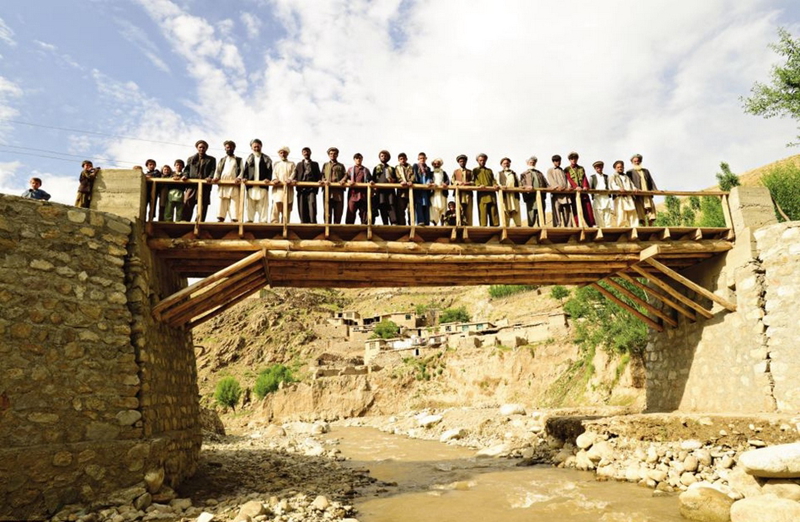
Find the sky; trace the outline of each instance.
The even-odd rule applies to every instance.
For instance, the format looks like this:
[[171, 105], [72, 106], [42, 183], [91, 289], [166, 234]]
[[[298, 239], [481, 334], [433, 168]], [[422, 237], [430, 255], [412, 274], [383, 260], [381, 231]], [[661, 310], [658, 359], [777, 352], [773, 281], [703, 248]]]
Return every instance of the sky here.
[[608, 164], [641, 152], [660, 189], [693, 190], [712, 186], [722, 160], [739, 173], [799, 152], [785, 145], [797, 136], [797, 122], [744, 115], [740, 98], [747, 95], [755, 81], [768, 82], [770, 69], [779, 59], [769, 47], [781, 26], [800, 36], [800, 6], [796, 0], [650, 0], [47, 0], [5, 1], [0, 14], [0, 193], [21, 194], [31, 176], [39, 176], [55, 201], [73, 203], [82, 159], [90, 159], [100, 167], [130, 168], [154, 157], [159, 166], [192, 156], [198, 138], [210, 142], [210, 155], [222, 156], [224, 139], [237, 142], [237, 155], [247, 156], [250, 139], [258, 137], [274, 160], [279, 146], [290, 146], [290, 158], [299, 159], [301, 147], [310, 146], [313, 158], [324, 162], [326, 148], [337, 145], [346, 166], [357, 151], [364, 154], [367, 167], [376, 164], [379, 149], [408, 153], [412, 161], [420, 151], [444, 159], [444, 170], [453, 171], [457, 154], [488, 154], [492, 169], [507, 155], [516, 171], [524, 171], [526, 158], [537, 155], [541, 171], [549, 167], [551, 155], [578, 151], [585, 167], [600, 158]]

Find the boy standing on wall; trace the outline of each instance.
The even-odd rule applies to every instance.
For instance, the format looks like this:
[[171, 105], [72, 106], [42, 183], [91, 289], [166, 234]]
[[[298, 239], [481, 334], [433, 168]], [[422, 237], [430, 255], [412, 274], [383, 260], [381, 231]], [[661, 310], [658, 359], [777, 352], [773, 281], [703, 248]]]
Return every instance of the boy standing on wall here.
[[79, 179], [79, 186], [76, 198], [75, 206], [82, 208], [89, 208], [90, 206], [92, 194], [93, 184], [97, 174], [100, 170], [100, 167], [94, 168], [92, 162], [88, 160], [86, 160], [81, 163], [82, 169]]

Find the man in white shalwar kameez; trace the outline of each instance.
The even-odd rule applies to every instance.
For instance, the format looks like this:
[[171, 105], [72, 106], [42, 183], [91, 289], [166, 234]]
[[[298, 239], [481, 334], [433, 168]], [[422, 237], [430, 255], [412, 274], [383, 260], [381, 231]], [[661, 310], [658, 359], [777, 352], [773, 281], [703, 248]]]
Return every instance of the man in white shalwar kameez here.
[[[613, 206], [614, 202], [610, 195], [597, 193], [598, 194], [592, 194], [593, 200], [594, 217], [598, 228], [609, 227], [613, 226], [613, 214], [614, 210]], [[591, 189], [605, 190], [609, 190], [609, 176], [603, 173], [604, 161], [597, 161], [592, 164], [596, 173], [591, 175], [589, 181]]]
[[[277, 151], [281, 159], [273, 164], [273, 183], [275, 184], [272, 194], [272, 210], [271, 223], [282, 223], [284, 219], [288, 222], [291, 212], [293, 204], [294, 190], [286, 185], [291, 184], [295, 179], [296, 167], [295, 163], [287, 160], [288, 155], [290, 151], [289, 147], [284, 146]], [[286, 207], [284, 210], [284, 192], [286, 190]]]
[[[242, 180], [243, 166], [242, 159], [234, 155], [236, 144], [232, 141], [228, 140], [223, 143], [227, 155], [219, 160], [213, 180], [215, 183], [221, 180], [226, 181], [235, 181], [240, 184]], [[236, 223], [242, 185], [218, 185], [218, 194], [220, 198], [220, 203], [218, 217], [218, 222], [224, 222], [227, 215], [230, 215], [232, 221]]]
[[[614, 205], [616, 217], [616, 227], [629, 227], [634, 228], [639, 226], [639, 220], [635, 203], [632, 196], [618, 193], [614, 197]], [[618, 160], [613, 164], [615, 171], [610, 177], [609, 184], [610, 190], [629, 192], [635, 191], [635, 189], [630, 179], [624, 172], [624, 161]]]

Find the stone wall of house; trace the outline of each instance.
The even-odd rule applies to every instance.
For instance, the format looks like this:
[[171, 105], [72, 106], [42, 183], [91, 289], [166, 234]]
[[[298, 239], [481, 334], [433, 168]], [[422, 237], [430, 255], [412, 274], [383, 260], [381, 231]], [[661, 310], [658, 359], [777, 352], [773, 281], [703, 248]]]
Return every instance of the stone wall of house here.
[[[195, 471], [201, 441], [194, 356], [190, 333], [153, 323], [150, 307], [161, 297], [186, 285], [152, 258], [145, 244], [141, 220], [135, 218], [142, 207], [134, 184], [127, 205], [121, 192], [115, 198], [116, 204], [130, 213], [129, 217], [0, 194], [0, 413], [0, 520], [42, 518], [69, 503], [101, 500], [110, 491], [140, 483], [147, 472], [164, 469], [167, 483], [174, 485]], [[117, 171], [128, 180], [141, 176], [140, 171]]]
[[[795, 377], [800, 369], [800, 329], [792, 316], [792, 305], [800, 294], [800, 223], [775, 224], [774, 212], [768, 192], [760, 187], [734, 188], [731, 197], [731, 210], [737, 238], [735, 248], [726, 254], [709, 260], [683, 272], [686, 277], [738, 305], [736, 312], [729, 312], [716, 303], [711, 310], [714, 316], [707, 320], [700, 317], [694, 323], [680, 315], [678, 328], [652, 334], [646, 353], [648, 411], [727, 412], [751, 413], [800, 411], [800, 384]], [[703, 304], [711, 306], [710, 299]]]

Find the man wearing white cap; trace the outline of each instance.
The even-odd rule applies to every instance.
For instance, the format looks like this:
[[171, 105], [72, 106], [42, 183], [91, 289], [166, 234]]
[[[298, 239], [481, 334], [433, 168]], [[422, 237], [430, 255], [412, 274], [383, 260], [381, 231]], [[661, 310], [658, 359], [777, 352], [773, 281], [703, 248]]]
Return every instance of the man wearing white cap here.
[[[280, 160], [273, 164], [273, 184], [274, 184], [272, 196], [272, 212], [271, 223], [281, 223], [284, 219], [288, 222], [292, 210], [294, 193], [290, 186], [287, 191], [286, 185], [290, 185], [294, 182], [296, 169], [295, 163], [287, 160], [288, 155], [290, 151], [289, 147], [283, 146], [277, 150]], [[286, 208], [284, 208], [284, 191], [286, 191]]]

